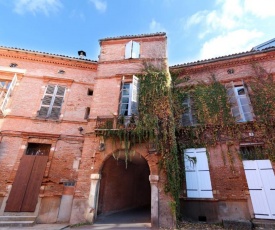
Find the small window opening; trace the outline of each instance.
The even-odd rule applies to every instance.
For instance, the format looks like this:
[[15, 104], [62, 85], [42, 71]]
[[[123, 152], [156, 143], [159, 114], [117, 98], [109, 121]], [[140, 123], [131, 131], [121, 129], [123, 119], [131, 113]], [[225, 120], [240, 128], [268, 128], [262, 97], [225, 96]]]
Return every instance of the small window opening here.
[[267, 153], [265, 153], [262, 147], [263, 146], [244, 146], [240, 147], [240, 154], [242, 159], [245, 160], [257, 160], [268, 159], [268, 157]]
[[71, 186], [75, 186], [75, 182], [73, 181], [67, 181], [69, 182], [64, 182], [64, 186], [68, 187]]
[[64, 70], [60, 69], [58, 72], [58, 74], [64, 74], [66, 72]]
[[228, 69], [227, 72], [229, 74], [233, 74], [234, 73], [234, 69]]
[[207, 220], [206, 216], [198, 216], [198, 220], [202, 222], [207, 222]]
[[87, 94], [88, 96], [92, 96], [93, 94], [93, 90], [92, 89], [88, 89]]
[[28, 146], [26, 151], [26, 155], [41, 156], [48, 156], [50, 151], [51, 145], [49, 144], [30, 143], [28, 143]]
[[90, 111], [90, 107], [87, 107], [85, 111], [85, 114], [84, 119], [89, 119]]
[[18, 66], [18, 64], [16, 63], [11, 63], [10, 66], [11, 67], [13, 68]]
[[238, 95], [245, 95], [245, 91], [244, 88], [242, 88], [238, 90]]

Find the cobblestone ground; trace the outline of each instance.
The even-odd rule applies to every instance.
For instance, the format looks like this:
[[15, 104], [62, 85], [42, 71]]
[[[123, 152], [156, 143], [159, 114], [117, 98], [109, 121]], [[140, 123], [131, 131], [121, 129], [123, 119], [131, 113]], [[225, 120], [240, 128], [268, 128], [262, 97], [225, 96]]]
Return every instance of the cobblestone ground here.
[[211, 229], [226, 229], [220, 224], [215, 224], [199, 223], [196, 222], [195, 224], [194, 222], [182, 221], [180, 225], [180, 229], [182, 230], [187, 229], [193, 230], [198, 229], [202, 229], [206, 230]]

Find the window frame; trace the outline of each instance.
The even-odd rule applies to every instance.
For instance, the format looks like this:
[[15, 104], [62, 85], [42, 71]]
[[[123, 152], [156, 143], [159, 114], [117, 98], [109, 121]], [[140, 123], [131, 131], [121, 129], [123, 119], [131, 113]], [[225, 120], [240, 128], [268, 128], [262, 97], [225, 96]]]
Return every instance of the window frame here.
[[[67, 89], [66, 86], [55, 84], [48, 84], [45, 89], [42, 99], [41, 98], [40, 108], [37, 113], [37, 117], [40, 118], [48, 119], [57, 120], [59, 119], [61, 114], [62, 106], [63, 105]], [[53, 109], [57, 109], [60, 108], [59, 110], [59, 114], [57, 115], [53, 113]], [[54, 88], [51, 94], [47, 92], [50, 87], [54, 87]], [[63, 94], [58, 94], [59, 90], [59, 89], [63, 90]], [[51, 99], [49, 100], [45, 97], [51, 97]], [[48, 108], [47, 112], [45, 108]], [[60, 98], [59, 101], [56, 99]], [[45, 113], [45, 110], [47, 114], [42, 114]], [[54, 104], [57, 103], [57, 105]], [[60, 104], [60, 105], [58, 104], [59, 102]]]
[[[252, 121], [256, 118], [255, 117], [252, 106], [249, 96], [247, 88], [243, 81], [242, 80], [242, 84], [234, 84], [234, 82], [230, 82], [230, 83], [225, 85], [227, 92], [228, 99], [231, 106], [231, 112], [233, 117], [235, 118], [236, 122], [247, 122]], [[244, 90], [244, 94], [239, 96], [238, 91], [242, 89]], [[249, 111], [245, 112], [243, 108], [246, 105]], [[247, 104], [244, 104], [241, 99], [245, 99], [247, 102]]]
[[198, 122], [195, 116], [194, 110], [195, 112], [194, 104], [192, 96], [188, 93], [186, 96], [186, 97], [183, 102], [184, 112], [182, 115], [182, 123], [181, 121], [182, 126], [194, 126], [198, 124]]
[[127, 42], [125, 46], [125, 59], [135, 59], [140, 58], [140, 43], [138, 42], [136, 42], [132, 40], [128, 42]]
[[3, 78], [4, 81], [2, 82], [5, 82], [4, 88], [2, 89], [1, 90], [1, 95], [0, 93], [1, 99], [3, 96], [3, 101], [2, 101], [0, 106], [0, 110], [4, 115], [6, 107], [11, 96], [12, 92], [14, 89], [18, 81], [17, 73], [15, 73], [11, 80], [7, 80], [6, 78]]
[[[133, 82], [124, 82], [124, 78], [122, 79], [121, 88], [120, 98], [119, 107], [119, 115], [129, 117], [133, 115], [137, 115], [138, 113], [138, 99], [139, 83], [139, 79], [134, 75], [133, 74], [132, 81]], [[128, 102], [123, 102], [124, 97], [128, 99]], [[125, 91], [129, 90], [128, 94], [124, 94]], [[121, 106], [126, 105], [127, 108], [125, 109]], [[125, 89], [124, 90], [124, 86], [129, 86]], [[123, 113], [121, 112], [125, 110], [125, 112]], [[124, 113], [127, 111], [127, 114]]]

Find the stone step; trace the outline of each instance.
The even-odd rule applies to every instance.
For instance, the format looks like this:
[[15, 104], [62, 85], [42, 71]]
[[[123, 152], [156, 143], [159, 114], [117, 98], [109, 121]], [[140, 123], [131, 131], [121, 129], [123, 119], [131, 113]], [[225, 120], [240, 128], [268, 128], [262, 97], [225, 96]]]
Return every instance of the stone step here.
[[37, 216], [0, 216], [0, 221], [35, 221], [36, 217]]
[[275, 218], [274, 220], [264, 219], [253, 219], [252, 222], [254, 229], [275, 229]]
[[12, 226], [17, 227], [23, 227], [32, 226], [36, 223], [33, 221], [0, 221], [0, 227]]

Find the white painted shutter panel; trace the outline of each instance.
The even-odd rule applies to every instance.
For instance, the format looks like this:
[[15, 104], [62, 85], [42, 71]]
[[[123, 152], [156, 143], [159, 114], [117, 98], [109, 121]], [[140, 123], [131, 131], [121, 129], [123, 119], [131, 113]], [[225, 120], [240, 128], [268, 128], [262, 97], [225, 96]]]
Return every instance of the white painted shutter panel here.
[[128, 115], [137, 114], [138, 112], [138, 97], [139, 83], [139, 79], [135, 76], [133, 75], [131, 91], [131, 114]]
[[[185, 162], [186, 180], [187, 186], [187, 195], [188, 197], [199, 198], [213, 198], [212, 186], [211, 183], [208, 161], [205, 148], [200, 148], [196, 149], [186, 149], [185, 152], [185, 158], [184, 156]], [[196, 157], [196, 164], [193, 164], [191, 160], [189, 162], [188, 157]]]
[[132, 56], [132, 49], [133, 41], [128, 41], [130, 42], [126, 43], [125, 48], [125, 59], [130, 59]]
[[206, 153], [206, 149], [204, 148], [198, 148], [200, 149], [196, 149], [197, 165], [197, 172], [198, 176], [199, 186], [200, 197], [203, 198], [213, 198], [212, 188], [209, 169], [208, 163], [208, 159]]
[[234, 83], [232, 82], [230, 83], [225, 85], [227, 92], [227, 94], [229, 101], [231, 105], [231, 111], [233, 116], [237, 122], [239, 122], [243, 121], [241, 114], [241, 112], [238, 104], [237, 97], [236, 92], [235, 94]]
[[270, 217], [273, 219], [275, 219], [275, 177], [274, 173], [270, 160], [257, 160], [257, 164], [260, 171], [260, 174], [264, 188], [265, 193], [267, 198], [267, 202], [270, 210]]
[[184, 155], [185, 173], [186, 180], [187, 196], [189, 198], [198, 198], [200, 197], [199, 192], [199, 186], [197, 172], [196, 168], [196, 164], [194, 164], [190, 158], [192, 158], [196, 157], [196, 154], [195, 149], [188, 149], [184, 150]]
[[248, 161], [243, 161], [243, 163], [247, 180], [249, 190], [254, 212], [256, 218], [261, 218], [268, 219], [270, 215], [269, 214], [269, 208], [268, 204], [264, 190], [264, 185], [263, 185], [261, 176], [258, 169], [257, 161], [256, 160], [252, 161], [250, 160]]
[[140, 43], [136, 42], [133, 41], [132, 48], [132, 58], [139, 58], [140, 56]]
[[10, 84], [4, 99], [1, 105], [0, 109], [2, 112], [3, 114], [5, 109], [5, 108], [11, 95], [12, 91], [14, 88], [17, 82], [17, 74], [15, 74]]
[[62, 86], [56, 86], [55, 93], [53, 100], [51, 111], [49, 117], [54, 119], [58, 119], [60, 115], [61, 111], [61, 109], [65, 93], [66, 88]]

